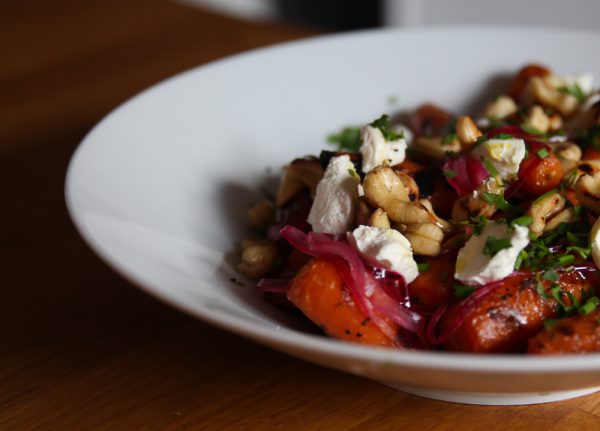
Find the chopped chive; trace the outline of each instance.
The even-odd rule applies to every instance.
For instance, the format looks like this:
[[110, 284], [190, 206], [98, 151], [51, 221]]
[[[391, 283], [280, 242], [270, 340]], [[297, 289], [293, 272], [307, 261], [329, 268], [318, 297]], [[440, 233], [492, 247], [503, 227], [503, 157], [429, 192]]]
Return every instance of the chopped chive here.
[[459, 284], [455, 284], [453, 287], [455, 296], [462, 299], [468, 297], [474, 290], [474, 288], [469, 286]]
[[578, 309], [579, 314], [584, 315], [590, 314], [591, 312], [595, 310], [597, 306], [600, 301], [596, 296], [589, 298], [585, 304]]
[[558, 323], [560, 319], [546, 319], [543, 323], [545, 329], [549, 329], [553, 327]]
[[511, 221], [511, 225], [517, 225], [526, 227], [532, 224], [532, 217], [528, 215], [523, 215], [523, 216], [516, 218]]
[[483, 254], [494, 257], [499, 251], [510, 248], [512, 244], [510, 240], [505, 238], [497, 238], [493, 236], [488, 236], [484, 245]]
[[538, 129], [531, 125], [527, 124], [523, 123], [525, 124], [521, 124], [520, 128], [526, 133], [533, 135], [543, 135], [544, 133]]
[[489, 174], [493, 177], [497, 177], [499, 174], [497, 170], [493, 164], [486, 158], [482, 157], [481, 159], [483, 163], [485, 168]]
[[543, 274], [543, 278], [550, 281], [554, 282], [558, 281], [559, 277], [559, 275], [553, 270], [548, 270]]
[[549, 153], [547, 149], [543, 148], [543, 149], [538, 150], [537, 153], [540, 158], [543, 159], [549, 156], [550, 153]]
[[426, 263], [418, 263], [417, 266], [419, 273], [421, 273], [425, 272], [430, 269], [431, 265], [429, 263], [425, 262]]
[[456, 174], [453, 170], [447, 169], [449, 170], [445, 170], [443, 173], [444, 176], [450, 179], [450, 178], [454, 178], [456, 175]]
[[557, 191], [556, 189], [553, 189], [541, 195], [534, 200], [531, 205], [535, 205], [542, 201], [544, 199], [558, 192]]

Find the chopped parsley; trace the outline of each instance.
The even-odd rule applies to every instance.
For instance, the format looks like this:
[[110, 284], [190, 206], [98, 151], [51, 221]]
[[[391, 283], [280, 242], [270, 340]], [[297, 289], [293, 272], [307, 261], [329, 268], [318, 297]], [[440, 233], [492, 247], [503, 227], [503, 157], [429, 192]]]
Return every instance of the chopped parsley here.
[[487, 202], [496, 206], [498, 209], [503, 211], [508, 214], [514, 214], [522, 212], [523, 210], [508, 203], [502, 195], [493, 193], [486, 192], [482, 194], [482, 198]]
[[494, 257], [499, 251], [510, 248], [512, 244], [510, 240], [505, 238], [497, 238], [493, 236], [488, 236], [484, 245], [483, 254]]
[[583, 305], [578, 308], [578, 313], [581, 315], [585, 315], [589, 314], [596, 309], [598, 305], [600, 302], [599, 298], [595, 296], [593, 296], [588, 299]]
[[398, 133], [393, 130], [390, 123], [388, 114], [384, 114], [379, 118], [375, 120], [369, 124], [371, 127], [378, 128], [382, 133], [385, 139], [389, 141], [392, 141], [404, 138], [403, 132]]
[[550, 153], [549, 153], [547, 149], [544, 148], [537, 151], [537, 155], [542, 159], [543, 159], [549, 156]]
[[493, 136], [492, 139], [506, 140], [516, 138], [512, 135], [507, 133], [500, 133]]
[[526, 227], [532, 224], [532, 217], [528, 215], [523, 215], [523, 216], [513, 219], [510, 223], [511, 226], [517, 225]]
[[442, 141], [442, 145], [447, 146], [447, 145], [451, 145], [454, 141], [458, 139], [456, 133], [450, 133], [446, 135], [445, 135]]
[[575, 84], [562, 86], [556, 89], [558, 90], [558, 91], [565, 94], [568, 94], [576, 98], [579, 103], [584, 103], [587, 97], [585, 93], [578, 84], [574, 83]]
[[463, 299], [469, 296], [474, 290], [474, 288], [472, 287], [460, 284], [455, 284], [453, 285], [454, 295], [457, 297]]
[[450, 178], [454, 178], [456, 175], [456, 174], [453, 170], [447, 169], [449, 170], [445, 170], [443, 173], [444, 176], [450, 179]]
[[332, 134], [327, 137], [327, 141], [331, 144], [337, 145], [339, 150], [341, 151], [358, 152], [361, 144], [361, 129], [358, 127], [346, 127], [336, 134]]
[[497, 177], [499, 174], [497, 170], [493, 164], [486, 158], [482, 157], [481, 159], [487, 172], [493, 177]]
[[429, 263], [425, 262], [426, 263], [418, 263], [417, 266], [419, 273], [421, 273], [425, 272], [430, 269], [431, 265]]
[[520, 128], [526, 133], [533, 135], [544, 135], [544, 133], [531, 125], [527, 124], [523, 123], [525, 124], [521, 124]]

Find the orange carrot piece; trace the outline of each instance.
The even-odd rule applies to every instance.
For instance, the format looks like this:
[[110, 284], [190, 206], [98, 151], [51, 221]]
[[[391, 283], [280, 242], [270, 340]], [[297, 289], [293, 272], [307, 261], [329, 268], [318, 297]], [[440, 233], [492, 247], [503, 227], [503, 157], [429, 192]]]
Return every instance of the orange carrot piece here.
[[[304, 313], [309, 319], [322, 328], [324, 332], [332, 337], [348, 341], [372, 345], [398, 347], [399, 341], [388, 336], [363, 313], [352, 300], [336, 267], [330, 260], [323, 258], [316, 258], [305, 265], [292, 281], [288, 294], [290, 301]], [[397, 332], [398, 326], [387, 319], [386, 323]]]
[[528, 341], [528, 353], [543, 354], [562, 354], [577, 353], [600, 352], [600, 309], [596, 310], [587, 315], [570, 317], [561, 320], [551, 327], [545, 329]]

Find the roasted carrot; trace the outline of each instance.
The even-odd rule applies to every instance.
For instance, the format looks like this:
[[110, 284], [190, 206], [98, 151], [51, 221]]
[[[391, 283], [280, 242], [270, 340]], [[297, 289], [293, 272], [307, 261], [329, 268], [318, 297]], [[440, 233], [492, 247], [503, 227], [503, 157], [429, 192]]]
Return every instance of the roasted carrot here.
[[[554, 154], [550, 154], [541, 161], [541, 162], [531, 169], [527, 169], [525, 173], [519, 176], [523, 175], [523, 181], [522, 190], [533, 196], [538, 196], [551, 190], [557, 187], [563, 179], [564, 173], [559, 159]], [[538, 154], [530, 154], [527, 159], [523, 162], [523, 167], [534, 157], [538, 157]]]
[[[556, 316], [557, 310], [557, 301], [550, 296], [541, 294], [538, 290], [536, 279], [533, 275], [518, 274], [506, 278], [501, 285], [484, 298], [470, 311], [465, 320], [449, 338], [444, 345], [447, 350], [470, 352], [507, 352], [522, 351], [526, 349], [528, 340], [543, 328], [543, 321]], [[590, 284], [575, 273], [564, 273], [558, 281], [564, 293], [563, 302], [568, 303], [568, 293], [579, 299], [591, 289]], [[442, 331], [455, 317], [457, 308], [452, 308], [444, 317], [441, 323]], [[548, 290], [550, 282], [543, 281]]]
[[425, 135], [440, 136], [452, 119], [452, 115], [446, 111], [435, 105], [427, 103], [420, 106], [415, 110], [410, 119], [410, 126], [414, 133], [418, 135]]
[[[399, 346], [398, 340], [387, 335], [364, 314], [352, 300], [344, 285], [342, 278], [331, 261], [325, 258], [316, 258], [305, 265], [293, 280], [288, 292], [288, 297], [292, 303], [302, 311], [309, 319], [322, 328], [324, 332], [333, 337], [348, 341], [366, 344], [384, 346]], [[394, 329], [395, 334], [398, 329], [397, 325], [382, 317], [388, 326]]]
[[423, 262], [427, 269], [421, 272], [417, 278], [408, 286], [411, 303], [417, 307], [427, 311], [432, 311], [442, 304], [450, 300], [452, 296], [452, 291], [454, 268], [454, 262], [456, 257], [456, 253], [445, 253], [435, 257], [426, 258]]
[[528, 341], [528, 353], [543, 354], [562, 354], [577, 353], [600, 352], [600, 309], [596, 310], [586, 315], [579, 315], [562, 319], [552, 326], [545, 329]]
[[513, 80], [510, 87], [508, 93], [515, 101], [519, 101], [523, 95], [530, 79], [535, 76], [544, 77], [550, 74], [549, 69], [543, 66], [535, 64], [531, 64], [523, 67], [517, 74]]

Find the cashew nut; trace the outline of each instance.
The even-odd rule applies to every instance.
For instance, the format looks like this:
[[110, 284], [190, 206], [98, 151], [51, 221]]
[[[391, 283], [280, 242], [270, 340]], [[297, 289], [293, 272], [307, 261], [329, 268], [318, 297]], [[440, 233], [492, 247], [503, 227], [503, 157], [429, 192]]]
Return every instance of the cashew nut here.
[[558, 192], [556, 192], [544, 197], [532, 204], [527, 213], [532, 218], [532, 222], [528, 229], [536, 235], [540, 235], [544, 230], [546, 224], [546, 220], [548, 220], [554, 215], [560, 212], [565, 207], [565, 198], [561, 196]]
[[413, 202], [419, 199], [419, 190], [418, 186], [413, 178], [409, 175], [399, 170], [394, 170], [395, 174], [399, 177], [406, 190], [409, 200], [409, 201]]
[[538, 76], [535, 76], [530, 79], [529, 84], [530, 90], [535, 100], [544, 106], [556, 109], [564, 116], [569, 116], [575, 112], [579, 105], [578, 100], [573, 95], [560, 92], [555, 86], [557, 82], [556, 82], [551, 79], [545, 79]]
[[457, 119], [456, 126], [456, 130], [457, 136], [463, 149], [467, 149], [474, 145], [479, 137], [483, 134], [482, 133], [470, 116], [461, 116]]
[[543, 232], [549, 232], [555, 229], [562, 223], [568, 223], [573, 221], [577, 219], [577, 216], [574, 209], [571, 207], [564, 209], [558, 213], [547, 222], [544, 227]]
[[567, 172], [576, 167], [578, 162], [582, 156], [582, 152], [579, 146], [571, 142], [564, 142], [559, 144], [555, 147], [553, 152], [557, 155], [561, 163], [564, 172]]
[[414, 253], [418, 255], [432, 256], [436, 256], [440, 253], [441, 247], [441, 243], [444, 237], [444, 233], [440, 227], [433, 223], [422, 223], [418, 224], [408, 225], [404, 234], [411, 244]]
[[442, 137], [432, 137], [420, 136], [414, 140], [411, 146], [412, 150], [423, 158], [430, 160], [441, 160], [445, 157], [447, 152], [459, 152], [461, 148], [460, 142], [456, 139], [449, 143], [444, 144]]
[[276, 205], [281, 206], [287, 202], [298, 193], [305, 189], [309, 189], [312, 197], [314, 196], [317, 185], [323, 176], [323, 169], [319, 160], [315, 159], [294, 159], [284, 170], [277, 194], [276, 199]]
[[278, 253], [278, 250], [274, 243], [264, 240], [245, 240], [242, 244], [242, 261], [238, 266], [239, 271], [253, 279], [257, 279], [267, 276], [272, 269]]
[[368, 220], [368, 225], [375, 227], [388, 229], [391, 227], [389, 219], [385, 211], [378, 207], [371, 215]]
[[541, 106], [537, 105], [533, 105], [527, 112], [525, 119], [525, 123], [530, 126], [536, 129], [542, 133], [547, 133], [550, 127], [550, 118], [546, 114]]
[[494, 180], [488, 180], [478, 187], [478, 188], [474, 193], [465, 196], [455, 201], [452, 210], [452, 220], [459, 222], [469, 220], [470, 217], [474, 217], [483, 216], [487, 218], [491, 217], [496, 212], [497, 208], [494, 204], [488, 202], [483, 199], [483, 193], [503, 194], [504, 190], [501, 184]]
[[578, 180], [575, 186], [576, 197], [583, 206], [595, 214], [600, 214], [600, 172], [582, 175]]
[[484, 112], [484, 117], [500, 120], [504, 119], [516, 113], [518, 109], [516, 104], [513, 99], [507, 96], [503, 95], [498, 97], [490, 103], [487, 106]]

